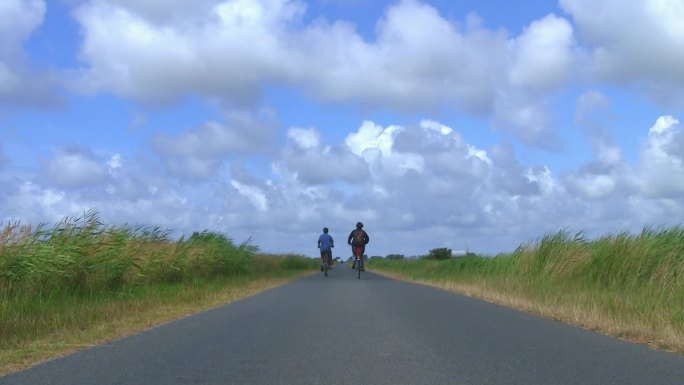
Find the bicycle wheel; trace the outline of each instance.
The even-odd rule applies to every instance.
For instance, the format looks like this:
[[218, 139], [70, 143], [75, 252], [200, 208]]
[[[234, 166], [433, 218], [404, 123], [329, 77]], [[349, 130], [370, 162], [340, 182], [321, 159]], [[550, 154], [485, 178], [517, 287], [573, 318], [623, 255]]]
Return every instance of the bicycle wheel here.
[[322, 258], [322, 265], [325, 278], [326, 277], [328, 277], [329, 264], [328, 261], [328, 254], [326, 253], [327, 254], [323, 254], [321, 258]]
[[361, 273], [361, 263], [360, 258], [357, 258], [356, 263], [357, 275], [357, 279], [360, 279]]

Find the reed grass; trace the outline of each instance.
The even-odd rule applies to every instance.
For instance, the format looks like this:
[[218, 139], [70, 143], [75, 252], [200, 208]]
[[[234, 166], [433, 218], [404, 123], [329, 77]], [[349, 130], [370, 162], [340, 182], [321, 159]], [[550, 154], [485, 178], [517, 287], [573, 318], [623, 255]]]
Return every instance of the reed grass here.
[[173, 318], [223, 303], [271, 287], [318, 268], [317, 261], [297, 255], [263, 255], [248, 241], [237, 244], [223, 234], [204, 231], [176, 240], [170, 239], [168, 231], [155, 227], [133, 226], [109, 226], [102, 223], [97, 212], [89, 211], [82, 216], [66, 218], [52, 227], [7, 223], [0, 231], [0, 374], [28, 366], [34, 362], [98, 342], [109, 340]]
[[663, 349], [684, 353], [684, 230], [680, 227], [667, 228], [646, 228], [639, 234], [621, 233], [590, 240], [581, 233], [573, 234], [563, 231], [546, 235], [535, 241], [521, 245], [512, 253], [493, 257], [471, 256], [450, 259], [445, 261], [423, 260], [408, 261], [372, 260], [369, 267], [394, 275], [456, 291], [578, 325], [596, 331]]

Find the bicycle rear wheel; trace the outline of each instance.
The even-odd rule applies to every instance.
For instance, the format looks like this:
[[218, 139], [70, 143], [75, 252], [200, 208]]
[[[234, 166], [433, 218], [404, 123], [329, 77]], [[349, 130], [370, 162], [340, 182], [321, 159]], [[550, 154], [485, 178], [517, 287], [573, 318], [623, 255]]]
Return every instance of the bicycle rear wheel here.
[[357, 279], [360, 279], [361, 273], [361, 262], [360, 258], [357, 258], [356, 263], [357, 275]]

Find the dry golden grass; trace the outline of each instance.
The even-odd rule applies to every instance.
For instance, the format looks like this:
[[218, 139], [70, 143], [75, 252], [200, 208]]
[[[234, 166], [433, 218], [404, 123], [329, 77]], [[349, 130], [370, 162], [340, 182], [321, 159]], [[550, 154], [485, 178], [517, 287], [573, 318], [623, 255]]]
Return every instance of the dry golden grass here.
[[395, 279], [402, 280], [442, 289], [541, 316], [628, 341], [646, 345], [655, 349], [684, 354], [684, 330], [679, 330], [673, 327], [670, 322], [656, 314], [650, 314], [640, 318], [630, 318], [620, 317], [621, 309], [629, 307], [629, 302], [615, 303], [615, 297], [607, 296], [603, 301], [610, 301], [618, 310], [614, 313], [606, 311], [606, 306], [602, 306], [596, 302], [596, 292], [569, 292], [541, 298], [537, 295], [531, 295], [525, 284], [514, 280], [507, 280], [503, 282], [497, 282], [484, 279], [473, 282], [446, 280], [432, 280], [410, 279], [398, 273], [374, 270], [373, 272]]

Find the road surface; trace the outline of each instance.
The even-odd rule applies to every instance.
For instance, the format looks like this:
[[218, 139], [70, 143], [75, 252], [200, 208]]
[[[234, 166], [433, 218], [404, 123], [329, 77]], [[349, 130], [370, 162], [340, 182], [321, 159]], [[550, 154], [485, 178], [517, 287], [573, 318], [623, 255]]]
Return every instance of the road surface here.
[[67, 384], [71, 385], [114, 384], [168, 385], [173, 384], [522, 384], [528, 385], [573, 384], [641, 384], [684, 385], [684, 357], [654, 350], [521, 312], [432, 288], [396, 281], [366, 272], [359, 281], [351, 269], [338, 265], [327, 279], [317, 274], [216, 309], [185, 318], [105, 345], [96, 347], [0, 378], [0, 384]]

